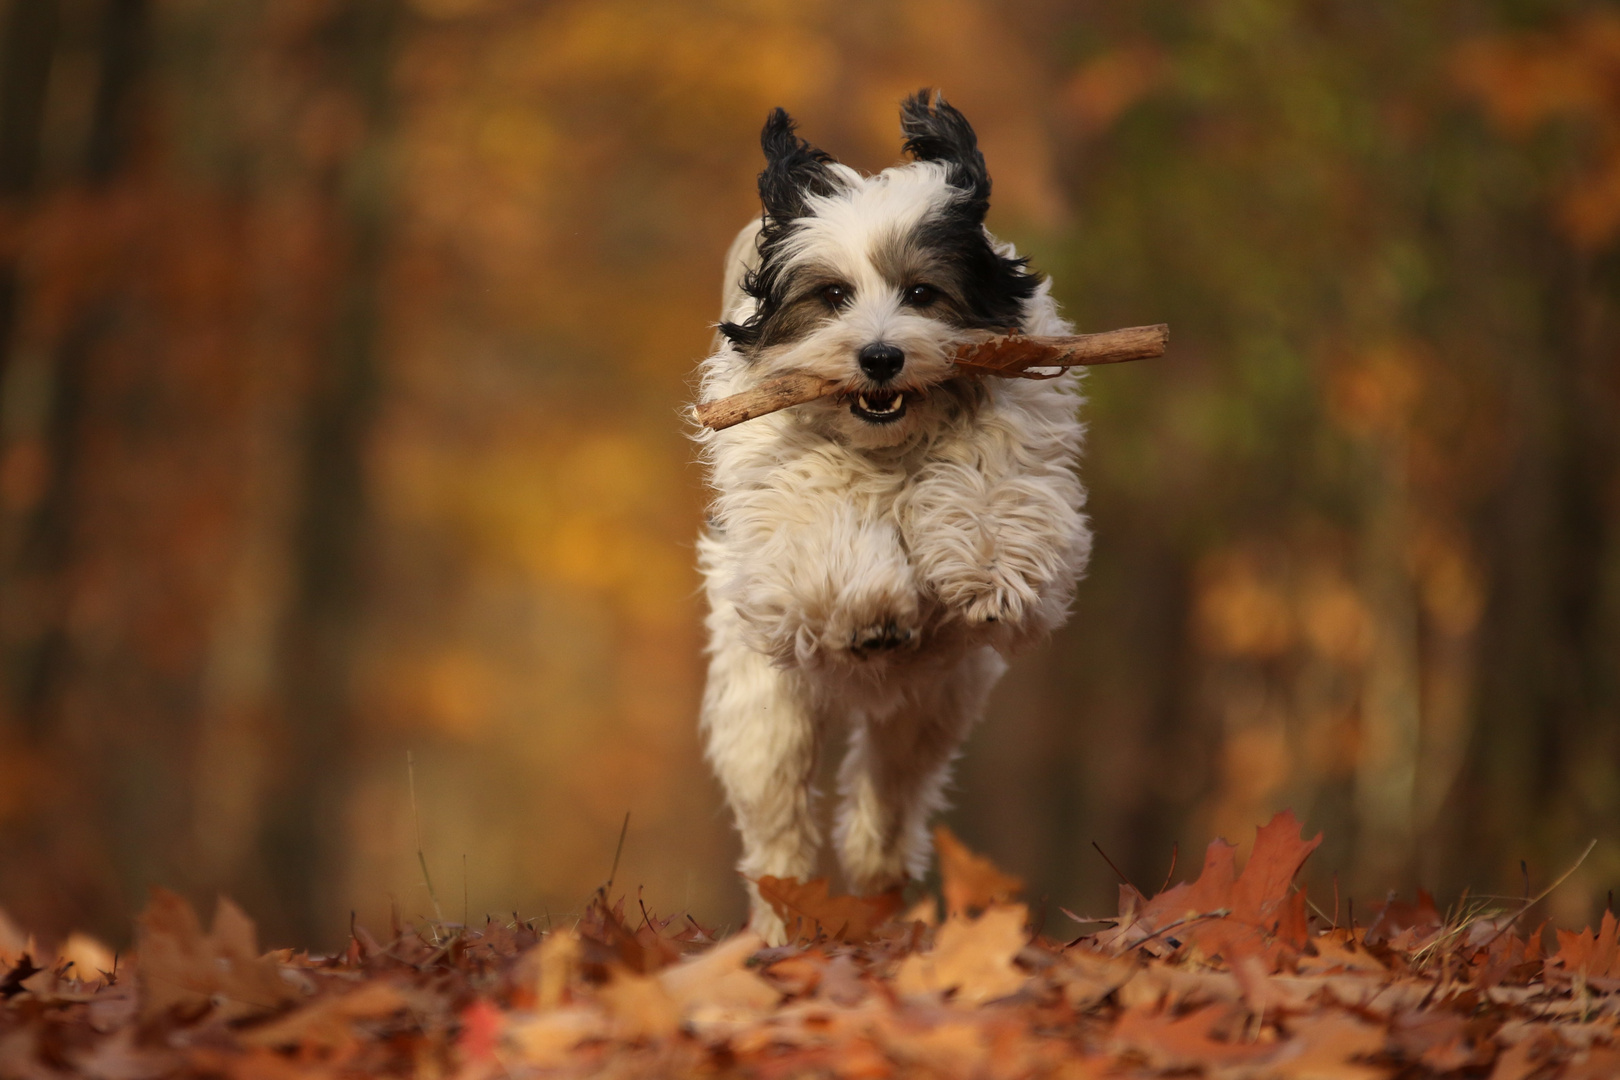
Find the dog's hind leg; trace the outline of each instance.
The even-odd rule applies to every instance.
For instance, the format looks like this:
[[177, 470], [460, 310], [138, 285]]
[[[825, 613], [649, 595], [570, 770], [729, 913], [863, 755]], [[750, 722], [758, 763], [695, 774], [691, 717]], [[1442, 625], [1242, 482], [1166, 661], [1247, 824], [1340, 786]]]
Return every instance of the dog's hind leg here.
[[767, 658], [737, 642], [720, 643], [712, 658], [703, 705], [702, 724], [708, 757], [724, 789], [741, 836], [743, 852], [738, 868], [746, 880], [751, 902], [750, 926], [772, 944], [784, 943], [784, 926], [769, 905], [762, 900], [754, 883], [761, 876], [808, 879], [813, 872], [821, 836], [813, 817], [812, 780], [819, 736], [818, 725], [793, 674], [773, 666]]
[[928, 820], [945, 805], [944, 790], [954, 758], [969, 729], [981, 717], [988, 693], [1005, 669], [1005, 662], [986, 646], [966, 655], [946, 672], [928, 672], [898, 710], [886, 715], [860, 717], [852, 726], [850, 746], [839, 772], [840, 804], [834, 836], [848, 886], [858, 893], [873, 893], [924, 875], [931, 853]]

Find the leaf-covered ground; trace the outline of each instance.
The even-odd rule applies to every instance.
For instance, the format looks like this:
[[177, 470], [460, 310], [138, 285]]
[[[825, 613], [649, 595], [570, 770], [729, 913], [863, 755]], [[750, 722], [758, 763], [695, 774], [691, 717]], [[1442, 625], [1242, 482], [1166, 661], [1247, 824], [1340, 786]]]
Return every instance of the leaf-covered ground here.
[[895, 898], [830, 897], [824, 883], [761, 882], [800, 940], [774, 949], [746, 932], [719, 942], [689, 918], [659, 919], [636, 903], [594, 901], [576, 926], [545, 931], [531, 922], [395, 927], [382, 939], [357, 926], [343, 954], [259, 953], [251, 920], [223, 900], [208, 931], [180, 897], [157, 891], [138, 922], [136, 956], [117, 958], [82, 936], [45, 952], [0, 919], [0, 1077], [41, 1078], [74, 1074], [121, 1080], [167, 1077], [424, 1076], [487, 1080], [506, 1076], [925, 1077], [1490, 1077], [1494, 1079], [1620, 1077], [1620, 935], [1611, 912], [1596, 932], [1555, 932], [1556, 948], [1544, 953], [1545, 932], [1518, 924], [1530, 903], [1440, 913], [1428, 896], [1375, 908], [1369, 922], [1338, 925], [1311, 907], [1293, 879], [1320, 839], [1302, 840], [1298, 820], [1285, 812], [1259, 831], [1251, 857], [1239, 872], [1231, 844], [1212, 843], [1199, 876], [1149, 898], [1124, 885], [1117, 919], [1075, 926], [1071, 939], [1033, 933], [1015, 881], [940, 832], [943, 905], [931, 898], [902, 914]]

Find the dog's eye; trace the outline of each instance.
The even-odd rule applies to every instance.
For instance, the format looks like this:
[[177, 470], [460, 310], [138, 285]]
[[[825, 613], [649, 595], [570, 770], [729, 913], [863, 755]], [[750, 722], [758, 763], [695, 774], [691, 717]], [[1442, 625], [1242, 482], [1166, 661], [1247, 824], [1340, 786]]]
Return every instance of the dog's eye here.
[[921, 308], [929, 306], [939, 299], [940, 293], [936, 288], [930, 285], [918, 283], [907, 287], [903, 291], [902, 298], [904, 303], [909, 306]]
[[841, 284], [833, 284], [824, 287], [821, 291], [821, 296], [828, 305], [836, 310], [842, 308], [850, 301], [852, 291], [848, 286]]

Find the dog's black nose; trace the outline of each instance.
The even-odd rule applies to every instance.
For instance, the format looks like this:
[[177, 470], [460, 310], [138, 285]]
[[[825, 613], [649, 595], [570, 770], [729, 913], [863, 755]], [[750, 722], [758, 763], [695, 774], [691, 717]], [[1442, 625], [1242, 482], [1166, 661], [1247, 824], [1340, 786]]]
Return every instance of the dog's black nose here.
[[881, 383], [889, 381], [899, 373], [904, 364], [904, 352], [898, 347], [882, 342], [867, 345], [859, 352], [859, 362], [864, 375], [876, 382]]

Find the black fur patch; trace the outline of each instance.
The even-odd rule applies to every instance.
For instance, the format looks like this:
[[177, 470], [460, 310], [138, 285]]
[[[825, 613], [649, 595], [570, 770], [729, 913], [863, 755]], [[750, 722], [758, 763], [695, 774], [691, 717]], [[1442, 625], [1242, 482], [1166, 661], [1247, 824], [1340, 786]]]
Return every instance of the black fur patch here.
[[951, 267], [965, 325], [988, 329], [1016, 329], [1021, 321], [1023, 303], [1035, 294], [1039, 279], [1027, 271], [1027, 259], [1004, 258], [995, 252], [982, 226], [989, 207], [991, 181], [973, 129], [965, 117], [938, 94], [925, 88], [901, 103], [901, 123], [905, 149], [915, 160], [938, 162], [948, 166], [951, 185], [963, 194], [942, 211], [926, 220], [913, 241]]
[[[998, 256], [983, 227], [992, 185], [973, 130], [965, 116], [926, 88], [902, 103], [901, 120], [905, 151], [917, 160], [943, 163], [949, 168], [948, 181], [957, 194], [909, 236], [896, 239], [874, 255], [897, 288], [920, 281], [942, 289], [941, 316], [966, 328], [1009, 330], [1020, 327], [1024, 303], [1035, 294], [1039, 279], [1026, 270], [1027, 260]], [[794, 135], [794, 121], [780, 107], [769, 115], [760, 138], [767, 162], [758, 182], [763, 211], [758, 269], [745, 274], [741, 288], [757, 302], [755, 311], [742, 323], [722, 322], [717, 329], [738, 347], [748, 352], [800, 336], [831, 313], [810, 288], [797, 288], [780, 254], [798, 219], [807, 215], [807, 195], [834, 195], [841, 187], [827, 165], [835, 159]]]
[[783, 304], [785, 285], [781, 261], [774, 257], [793, 230], [793, 220], [806, 216], [806, 195], [832, 195], [838, 188], [826, 165], [835, 159], [794, 135], [795, 123], [780, 106], [768, 116], [760, 138], [767, 164], [757, 180], [763, 211], [763, 222], [758, 244], [760, 267], [746, 274], [741, 288], [758, 302], [755, 312], [743, 323], [722, 322], [718, 330], [740, 348], [752, 348], [761, 344], [766, 324]]

